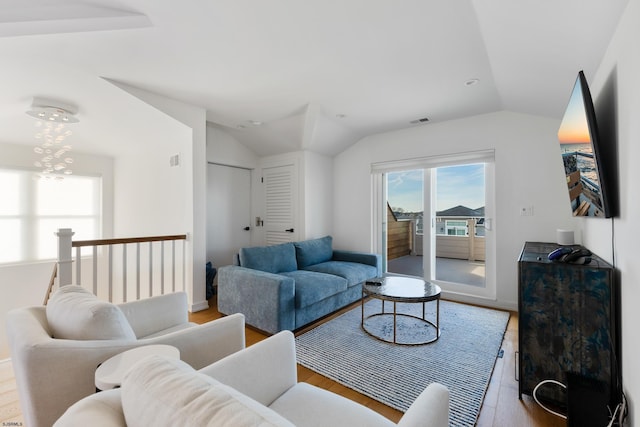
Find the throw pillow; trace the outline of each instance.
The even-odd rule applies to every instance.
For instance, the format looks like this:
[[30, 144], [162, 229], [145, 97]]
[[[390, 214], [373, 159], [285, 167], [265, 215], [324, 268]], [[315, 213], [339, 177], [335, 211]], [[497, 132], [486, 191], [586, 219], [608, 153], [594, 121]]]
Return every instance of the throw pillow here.
[[275, 412], [236, 390], [219, 382], [212, 378], [197, 372], [183, 361], [157, 356], [151, 356], [136, 363], [125, 377], [121, 389], [122, 404], [127, 426], [132, 427], [216, 426], [232, 426], [236, 427], [253, 426], [292, 426], [292, 424]]
[[66, 285], [59, 288], [51, 297], [46, 307], [46, 316], [54, 338], [76, 340], [106, 340], [119, 339], [136, 341], [136, 335], [119, 307], [111, 303], [100, 300], [88, 290], [79, 285]]
[[285, 243], [276, 245], [260, 247], [242, 248], [239, 253], [240, 265], [247, 268], [273, 273], [277, 273], [294, 271], [298, 269], [296, 261], [296, 254], [295, 249], [292, 243]]
[[331, 260], [333, 255], [332, 242], [332, 236], [326, 236], [321, 238], [308, 240], [294, 243], [298, 267], [300, 270], [311, 265], [317, 264]]

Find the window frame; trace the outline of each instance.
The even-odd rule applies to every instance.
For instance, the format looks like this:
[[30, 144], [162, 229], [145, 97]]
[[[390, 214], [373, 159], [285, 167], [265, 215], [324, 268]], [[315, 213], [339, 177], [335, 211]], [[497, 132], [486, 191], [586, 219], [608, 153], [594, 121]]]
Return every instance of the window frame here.
[[[38, 183], [40, 179], [56, 179], [54, 178], [35, 178], [42, 175], [34, 169], [11, 166], [0, 166], [0, 172], [16, 173], [18, 177], [17, 208], [14, 213], [6, 213], [0, 212], [0, 220], [18, 220], [20, 224], [20, 230], [18, 234], [19, 244], [16, 249], [18, 253], [17, 257], [4, 258], [0, 252], [0, 267], [10, 265], [49, 261], [56, 259], [57, 244], [49, 245], [42, 245], [41, 237], [52, 230], [39, 231], [44, 221], [59, 220], [61, 224], [55, 228], [73, 228], [63, 222], [71, 222], [75, 220], [89, 219], [91, 232], [82, 232], [80, 226], [74, 229], [82, 235], [75, 235], [81, 239], [97, 239], [102, 237], [103, 211], [103, 178], [101, 174], [79, 173], [64, 177], [59, 183], [64, 184], [64, 179], [90, 178], [91, 194], [93, 198], [88, 214], [60, 213], [51, 214], [39, 212], [38, 193], [40, 189]], [[14, 241], [5, 242], [5, 247], [16, 246]], [[55, 243], [56, 239], [52, 232], [51, 241]], [[0, 180], [0, 185], [4, 184]]]

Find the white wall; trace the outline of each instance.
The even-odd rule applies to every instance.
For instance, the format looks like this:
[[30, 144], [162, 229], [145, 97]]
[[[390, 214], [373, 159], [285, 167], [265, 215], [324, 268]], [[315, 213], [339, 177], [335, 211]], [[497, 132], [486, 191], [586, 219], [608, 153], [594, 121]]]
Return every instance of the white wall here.
[[[0, 360], [9, 357], [9, 351], [6, 340], [5, 314], [11, 309], [25, 306], [42, 304], [54, 264], [53, 261], [34, 262], [0, 266]], [[74, 161], [74, 172], [79, 175], [84, 174], [98, 175], [102, 177], [102, 226], [103, 236], [110, 237], [113, 231], [113, 159], [109, 157], [84, 154], [72, 150]], [[33, 146], [0, 143], [0, 167], [32, 168], [34, 160]], [[57, 239], [52, 234], [51, 239]]]
[[[188, 240], [186, 260], [188, 267], [186, 273], [187, 290], [189, 295], [190, 311], [199, 311], [209, 307], [205, 297], [206, 227], [206, 113], [204, 109], [193, 106], [130, 86], [111, 81], [116, 86], [139, 99], [139, 103], [129, 107], [136, 118], [149, 125], [149, 140], [135, 142], [130, 153], [118, 157], [115, 167], [116, 173], [115, 212], [115, 232], [125, 238], [134, 235], [173, 234], [188, 233]], [[180, 168], [169, 168], [169, 157], [180, 153]]]
[[[495, 203], [496, 213], [493, 226], [496, 237], [496, 300], [486, 304], [513, 309], [517, 309], [517, 258], [525, 241], [555, 241], [557, 228], [573, 229], [580, 235], [578, 225], [571, 215], [557, 136], [560, 121], [509, 112], [498, 112], [449, 122], [429, 124], [365, 138], [336, 157], [334, 163], [334, 202], [333, 233], [335, 246], [346, 249], [371, 251], [374, 247], [372, 233], [372, 194], [371, 163], [491, 149], [495, 149]], [[534, 206], [534, 216], [520, 216], [521, 206]], [[569, 97], [571, 88], [566, 88]]]
[[207, 161], [228, 166], [234, 166], [249, 169], [256, 169], [259, 159], [255, 153], [242, 144], [222, 127], [212, 123], [207, 123], [206, 130], [206, 155]]
[[[636, 327], [640, 322], [640, 311], [638, 307], [640, 300], [640, 264], [638, 260], [638, 243], [640, 239], [640, 226], [638, 220], [640, 209], [640, 198], [635, 176], [640, 152], [640, 84], [637, 79], [640, 74], [640, 54], [637, 43], [640, 38], [640, 0], [630, 0], [609, 47], [597, 72], [590, 83], [601, 134], [606, 143], [617, 142], [618, 160], [618, 193], [620, 200], [620, 213], [612, 225], [611, 220], [583, 219], [585, 245], [610, 262], [614, 262], [619, 272], [621, 295], [621, 332], [623, 387], [630, 406], [629, 426], [640, 425], [640, 418], [635, 412], [640, 404], [640, 343]], [[615, 242], [612, 250], [612, 236]]]
[[305, 239], [322, 237], [331, 233], [332, 229], [332, 221], [334, 208], [333, 203], [333, 160], [326, 156], [308, 151], [303, 152], [303, 163], [302, 170], [304, 174], [304, 203], [305, 227], [303, 235]]

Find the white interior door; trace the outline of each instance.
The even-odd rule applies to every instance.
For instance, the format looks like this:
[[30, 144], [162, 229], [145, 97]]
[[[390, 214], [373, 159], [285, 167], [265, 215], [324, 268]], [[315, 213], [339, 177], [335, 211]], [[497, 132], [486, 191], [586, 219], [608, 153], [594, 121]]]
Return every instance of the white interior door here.
[[211, 261], [215, 267], [232, 264], [233, 256], [243, 247], [250, 246], [251, 208], [251, 170], [215, 164], [208, 164], [207, 171], [207, 261]]
[[295, 165], [286, 165], [284, 166], [272, 167], [263, 169], [263, 179], [265, 199], [265, 216], [264, 220], [266, 245], [270, 245], [288, 242], [295, 241], [298, 235], [298, 230], [296, 229], [297, 207], [297, 174]]

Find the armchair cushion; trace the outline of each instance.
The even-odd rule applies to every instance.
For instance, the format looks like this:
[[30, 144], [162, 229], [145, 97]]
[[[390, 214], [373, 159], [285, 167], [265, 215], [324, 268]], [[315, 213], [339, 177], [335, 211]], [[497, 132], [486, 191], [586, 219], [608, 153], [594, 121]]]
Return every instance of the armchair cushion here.
[[312, 265], [328, 261], [332, 258], [333, 254], [332, 243], [332, 236], [325, 236], [325, 237], [314, 239], [297, 242], [294, 243], [298, 268], [303, 269], [311, 265]]
[[52, 331], [54, 338], [76, 340], [121, 340], [136, 341], [136, 336], [125, 316], [118, 306], [108, 302], [98, 300], [91, 292], [78, 285], [67, 285], [59, 288], [52, 296], [46, 308], [47, 321]]
[[284, 243], [282, 244], [260, 247], [241, 248], [239, 254], [240, 265], [247, 268], [272, 273], [288, 272], [297, 270], [296, 254], [295, 249], [292, 243]]
[[187, 425], [192, 426], [292, 426], [289, 422], [275, 412], [252, 399], [206, 375], [197, 372], [184, 362], [157, 356], [151, 356], [134, 365], [122, 384], [122, 406], [127, 426], [134, 427]]

